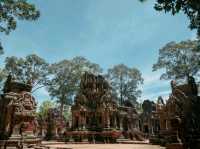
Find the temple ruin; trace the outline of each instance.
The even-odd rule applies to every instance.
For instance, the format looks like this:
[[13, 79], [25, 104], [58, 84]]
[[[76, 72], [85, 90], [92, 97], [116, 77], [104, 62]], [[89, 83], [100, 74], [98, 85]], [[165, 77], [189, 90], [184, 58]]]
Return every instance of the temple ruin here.
[[150, 142], [157, 144], [166, 145], [166, 149], [172, 149], [177, 148], [175, 149], [190, 148], [200, 148], [200, 130], [199, 125], [200, 121], [199, 114], [200, 98], [198, 95], [197, 86], [193, 77], [189, 77], [188, 83], [186, 84], [181, 85], [177, 85], [175, 81], [171, 81], [171, 86], [172, 92], [167, 101], [166, 104], [160, 104], [158, 101], [156, 110], [154, 113], [153, 117], [157, 120], [159, 121], [159, 128], [160, 130], [150, 138]]
[[0, 100], [0, 147], [3, 147], [14, 146], [17, 148], [23, 148], [24, 145], [28, 145], [27, 146], [40, 144], [41, 140], [35, 135], [37, 126], [36, 115], [36, 103], [34, 98], [31, 94], [32, 85], [28, 84], [20, 83], [13, 80], [11, 76], [9, 75], [5, 84], [4, 91], [3, 95], [1, 95]]
[[111, 89], [107, 81], [100, 75], [96, 76], [92, 74], [86, 73], [81, 77], [80, 88], [78, 93], [75, 98], [74, 104], [71, 109], [72, 115], [72, 122], [71, 131], [67, 131], [65, 135], [71, 137], [76, 141], [81, 141], [98, 142], [116, 142], [118, 138], [122, 136], [134, 140], [142, 140], [142, 138], [139, 134], [139, 118], [135, 108], [129, 101], [125, 101], [123, 106], [118, 105], [115, 98], [112, 94]]

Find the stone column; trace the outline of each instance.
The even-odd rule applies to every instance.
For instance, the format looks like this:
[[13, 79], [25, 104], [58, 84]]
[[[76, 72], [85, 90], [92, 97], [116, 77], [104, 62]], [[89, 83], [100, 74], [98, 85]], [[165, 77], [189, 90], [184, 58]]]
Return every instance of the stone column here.
[[117, 125], [116, 116], [115, 114], [113, 118], [114, 128], [117, 128]]
[[102, 122], [101, 123], [102, 127], [106, 128], [105, 127], [105, 113], [102, 113]]
[[131, 125], [130, 120], [129, 118], [127, 122], [128, 130], [128, 131], [131, 130]]
[[107, 128], [110, 128], [110, 116], [108, 111], [107, 116]]
[[120, 126], [120, 130], [123, 130], [123, 118], [121, 116], [119, 119]]
[[58, 128], [56, 126], [55, 131], [55, 137], [58, 137]]
[[86, 113], [84, 111], [83, 116], [83, 129], [87, 128], [86, 127]]
[[42, 137], [45, 137], [46, 133], [45, 134], [45, 129], [43, 127], [41, 131], [42, 131]]
[[78, 121], [78, 129], [81, 129], [82, 127], [82, 118], [79, 112]]
[[109, 112], [107, 110], [105, 113], [105, 128], [110, 128], [110, 121]]

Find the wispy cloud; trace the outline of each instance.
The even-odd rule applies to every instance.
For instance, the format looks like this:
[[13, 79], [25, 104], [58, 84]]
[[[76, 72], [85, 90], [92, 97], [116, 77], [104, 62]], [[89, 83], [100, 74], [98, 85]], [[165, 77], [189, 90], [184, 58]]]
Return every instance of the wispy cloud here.
[[170, 93], [170, 87], [169, 82], [171, 81], [161, 80], [160, 79], [161, 72], [151, 72], [153, 73], [149, 73], [149, 75], [144, 76], [144, 84], [141, 88], [142, 92], [142, 95], [140, 99], [138, 100], [142, 101], [146, 99], [153, 100], [157, 100], [158, 96], [163, 96], [161, 97], [166, 98]]

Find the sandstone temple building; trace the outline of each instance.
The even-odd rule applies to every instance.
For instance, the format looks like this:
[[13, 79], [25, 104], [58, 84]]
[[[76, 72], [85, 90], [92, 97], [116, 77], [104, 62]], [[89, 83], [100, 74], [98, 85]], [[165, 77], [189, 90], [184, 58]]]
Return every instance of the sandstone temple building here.
[[107, 81], [100, 75], [96, 76], [92, 74], [86, 73], [81, 77], [80, 88], [78, 93], [75, 98], [74, 104], [71, 109], [72, 115], [72, 122], [71, 131], [66, 132], [66, 136], [71, 136], [79, 141], [87, 140], [88, 141], [115, 142], [117, 138], [122, 137], [138, 140], [142, 140], [142, 136], [140, 135], [139, 128], [139, 117], [134, 106], [129, 101], [125, 101], [123, 105], [119, 106], [116, 101], [116, 98], [112, 94], [111, 89]]
[[31, 95], [31, 91], [32, 87], [30, 84], [26, 84], [14, 81], [10, 75], [9, 75], [5, 84], [4, 88], [3, 93], [0, 97], [0, 147], [3, 146], [5, 147], [10, 146], [14, 146], [17, 148], [23, 148], [23, 144], [30, 145], [35, 145], [40, 144], [41, 140], [36, 136], [37, 123], [36, 118], [36, 105], [35, 98]]

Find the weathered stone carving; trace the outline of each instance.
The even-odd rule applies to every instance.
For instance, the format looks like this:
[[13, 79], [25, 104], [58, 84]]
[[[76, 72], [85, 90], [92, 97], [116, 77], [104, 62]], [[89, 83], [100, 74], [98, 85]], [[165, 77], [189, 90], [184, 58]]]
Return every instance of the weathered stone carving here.
[[178, 149], [183, 149], [181, 148], [187, 149], [191, 148], [192, 149], [196, 149], [200, 148], [200, 115], [199, 117], [200, 109], [200, 98], [198, 95], [197, 86], [193, 77], [188, 77], [188, 84], [180, 85], [176, 85], [173, 80], [172, 83], [172, 92], [169, 98], [164, 106], [158, 111], [157, 112], [160, 124], [160, 131], [158, 135], [157, 134], [157, 139], [159, 139], [161, 144], [165, 144], [167, 145], [167, 149], [172, 149], [176, 147]]
[[0, 102], [0, 134], [1, 138], [0, 139], [11, 141], [21, 141], [33, 144], [40, 142], [36, 137], [35, 134], [37, 125], [36, 116], [36, 103], [34, 98], [31, 94], [31, 85], [27, 84], [20, 83], [12, 80], [12, 77], [9, 75], [4, 88], [4, 93], [1, 97]]
[[73, 136], [77, 141], [81, 141], [88, 138], [88, 141], [95, 141], [93, 140], [104, 142], [112, 142], [116, 140], [123, 132], [126, 137], [133, 139], [135, 138], [135, 134], [132, 132], [136, 132], [136, 130], [139, 130], [139, 120], [137, 116], [137, 113], [133, 105], [129, 106], [124, 106], [120, 107], [118, 106], [114, 97], [111, 92], [111, 89], [107, 81], [101, 76], [97, 76], [90, 74], [86, 72], [82, 77], [80, 84], [80, 92], [76, 95], [75, 99], [74, 104], [71, 108], [72, 114], [72, 131], [66, 132], [66, 136]]

